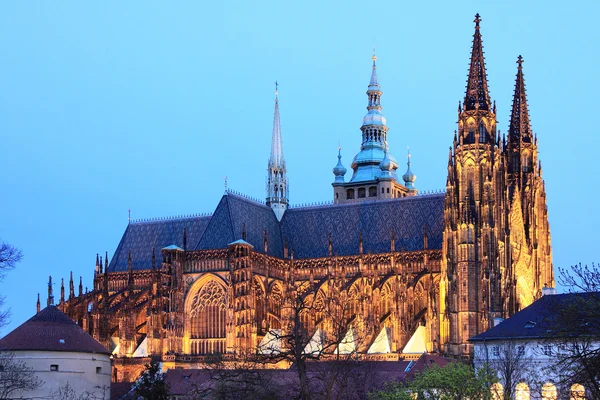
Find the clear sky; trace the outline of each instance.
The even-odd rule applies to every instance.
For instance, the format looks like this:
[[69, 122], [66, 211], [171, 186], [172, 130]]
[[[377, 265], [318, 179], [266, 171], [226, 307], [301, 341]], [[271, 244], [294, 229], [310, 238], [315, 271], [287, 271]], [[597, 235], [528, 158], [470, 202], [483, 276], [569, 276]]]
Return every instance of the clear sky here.
[[597, 261], [597, 235], [600, 219], [597, 208], [600, 139], [597, 126], [599, 11], [598, 1], [376, 1], [220, 1], [1, 2], [0, 9], [0, 121], [2, 188], [0, 238], [23, 249], [25, 257], [0, 285], [14, 314], [3, 335], [34, 314], [38, 291], [45, 306], [48, 275], [53, 275], [57, 299], [62, 276], [68, 285], [69, 271], [84, 278], [84, 286], [91, 287], [96, 253], [113, 253], [125, 229], [130, 208], [133, 219], [211, 212], [224, 192], [224, 176], [228, 176], [229, 188], [263, 199], [273, 114], [274, 80], [279, 80], [283, 140], [293, 204], [331, 200], [338, 141], [341, 145], [346, 168], [360, 147], [360, 127], [367, 101], [365, 93], [370, 76], [372, 48], [376, 44], [383, 110], [388, 120], [390, 150], [404, 167], [406, 147], [410, 145], [417, 189], [436, 190], [445, 188], [447, 157], [457, 119], [457, 104], [464, 94], [475, 12], [480, 12], [491, 98], [497, 101], [500, 131], [507, 131], [518, 54], [522, 54], [533, 130], [537, 133], [548, 199], [555, 267]]

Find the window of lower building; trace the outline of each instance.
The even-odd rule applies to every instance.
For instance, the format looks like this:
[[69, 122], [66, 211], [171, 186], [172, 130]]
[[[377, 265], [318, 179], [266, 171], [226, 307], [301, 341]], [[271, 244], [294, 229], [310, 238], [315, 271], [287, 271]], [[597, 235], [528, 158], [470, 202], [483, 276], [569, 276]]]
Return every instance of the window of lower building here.
[[499, 357], [500, 353], [499, 346], [493, 346], [492, 349], [492, 355], [495, 357]]
[[358, 196], [356, 197], [361, 198], [365, 198], [366, 196], [366, 192], [365, 188], [359, 188], [358, 191]]
[[547, 356], [552, 356], [552, 346], [550, 345], [544, 345], [543, 348], [543, 354]]
[[348, 189], [347, 192], [347, 199], [354, 199], [354, 189]]
[[369, 197], [376, 197], [377, 195], [377, 188], [375, 187], [369, 187]]
[[59, 365], [53, 364], [51, 365], [50, 366], [50, 371], [59, 371]]
[[96, 367], [96, 374], [101, 374], [102, 372], [102, 367]]

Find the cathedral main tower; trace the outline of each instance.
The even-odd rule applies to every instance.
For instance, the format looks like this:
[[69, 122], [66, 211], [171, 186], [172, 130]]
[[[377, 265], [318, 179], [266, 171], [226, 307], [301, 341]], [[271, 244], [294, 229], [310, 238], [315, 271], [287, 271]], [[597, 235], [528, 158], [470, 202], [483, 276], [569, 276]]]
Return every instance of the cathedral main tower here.
[[442, 274], [440, 291], [442, 298], [440, 339], [448, 353], [461, 356], [473, 354], [467, 339], [493, 327], [494, 318], [505, 318], [530, 304], [541, 295], [542, 286], [554, 286], [551, 258], [550, 240], [544, 189], [540, 168], [534, 166], [537, 160], [537, 142], [531, 135], [520, 57], [508, 141], [501, 139], [496, 127], [496, 107], [489, 94], [480, 26], [481, 19], [477, 13], [465, 97], [458, 109], [458, 126], [449, 155], [444, 217]]

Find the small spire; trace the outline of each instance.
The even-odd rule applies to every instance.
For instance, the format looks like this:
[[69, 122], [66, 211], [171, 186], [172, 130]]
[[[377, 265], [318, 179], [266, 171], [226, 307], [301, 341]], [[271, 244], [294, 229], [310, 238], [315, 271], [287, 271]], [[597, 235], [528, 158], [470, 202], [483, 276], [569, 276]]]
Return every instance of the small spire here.
[[155, 251], [155, 247], [153, 247], [152, 250], [152, 270], [155, 270], [156, 268], [156, 260]]
[[109, 262], [108, 254], [109, 253], [105, 252], [105, 274], [108, 274], [108, 270]]
[[128, 209], [128, 224], [132, 223], [131, 222], [131, 209]]
[[409, 146], [407, 149], [407, 171], [402, 177], [405, 183], [405, 187], [406, 187], [413, 190], [415, 189], [414, 184], [416, 180], [416, 175], [413, 174], [411, 170], [411, 156]]
[[39, 313], [41, 308], [40, 297], [40, 293], [37, 294], [36, 312], [37, 313]]
[[341, 155], [341, 147], [338, 147], [338, 161], [337, 165], [333, 168], [333, 173], [335, 176], [335, 182], [344, 182], [344, 177], [347, 171], [347, 170], [343, 165], [341, 161], [342, 156]]
[[54, 305], [54, 300], [52, 282], [52, 276], [49, 276], [48, 287], [48, 291], [47, 304], [48, 306], [53, 305]]
[[69, 294], [69, 298], [72, 299], [75, 297], [75, 292], [74, 288], [73, 275], [72, 270], [70, 273], [70, 277], [69, 290], [70, 288]]
[[394, 169], [394, 164], [391, 162], [388, 151], [387, 147], [386, 145], [384, 152], [384, 157], [382, 161], [380, 162], [379, 167], [381, 170], [381, 178], [389, 178], [393, 177], [392, 173]]
[[65, 291], [64, 282], [64, 278], [61, 278], [61, 288], [60, 299], [60, 303], [64, 303], [65, 301]]
[[78, 290], [78, 296], [82, 296], [83, 289], [82, 278], [80, 275], [80, 280]]
[[475, 17], [475, 29], [469, 70], [464, 105], [465, 110], [480, 110], [491, 111], [491, 104], [489, 96], [482, 40], [480, 30], [480, 25], [481, 19], [478, 13]]
[[187, 250], [187, 231], [186, 227], [184, 227], [183, 234], [183, 250]]
[[519, 54], [517, 61], [518, 66], [517, 70], [512, 108], [511, 111], [511, 118], [509, 127], [508, 138], [509, 146], [518, 148], [521, 141], [528, 143], [532, 143], [532, 135], [529, 116], [525, 85], [522, 65], [524, 61], [522, 56]]
[[95, 273], [96, 274], [101, 273], [100, 269], [99, 256], [97, 252], [96, 256]]
[[374, 51], [372, 58], [373, 64], [372, 68], [372, 72], [369, 84], [369, 90], [378, 89], [379, 89], [378, 76], [377, 78], [376, 63], [377, 57], [375, 53], [375, 48]]

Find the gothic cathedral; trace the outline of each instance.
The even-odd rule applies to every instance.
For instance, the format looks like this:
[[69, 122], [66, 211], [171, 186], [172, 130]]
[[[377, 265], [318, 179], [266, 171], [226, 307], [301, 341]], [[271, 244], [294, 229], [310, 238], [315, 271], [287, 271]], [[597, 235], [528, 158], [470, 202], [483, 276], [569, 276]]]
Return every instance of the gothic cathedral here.
[[[96, 256], [93, 290], [83, 292], [81, 279], [76, 297], [72, 274], [68, 299], [62, 284], [59, 307], [114, 353], [114, 380], [128, 380], [137, 374], [149, 357], [159, 357], [168, 366], [195, 367], [213, 353], [234, 357], [242, 348], [260, 352], [261, 345], [288, 330], [299, 298], [311, 300], [310, 311], [297, 317], [311, 343], [328, 335], [343, 321], [344, 337], [350, 339], [343, 349], [365, 359], [394, 360], [424, 351], [463, 357], [473, 354], [467, 339], [492, 327], [496, 318], [506, 318], [541, 297], [543, 287], [554, 287], [551, 244], [544, 183], [537, 151], [537, 139], [530, 126], [523, 71], [523, 59], [519, 56], [508, 135], [502, 137], [496, 127], [496, 106], [489, 96], [479, 18], [477, 14], [465, 98], [458, 106], [458, 125], [450, 148], [445, 193], [419, 194], [408, 156], [406, 172], [399, 177], [398, 165], [387, 144], [388, 126], [381, 107], [382, 90], [378, 79], [375, 55], [367, 92], [367, 113], [363, 119], [360, 151], [352, 160], [349, 180], [339, 151], [334, 173], [332, 204], [291, 208], [280, 124], [279, 101], [276, 94], [265, 203], [231, 191], [225, 193], [212, 214], [130, 222], [112, 258]], [[340, 305], [338, 321], [325, 309], [334, 303]], [[47, 304], [54, 301], [50, 282]]]

